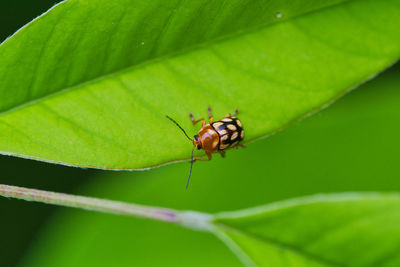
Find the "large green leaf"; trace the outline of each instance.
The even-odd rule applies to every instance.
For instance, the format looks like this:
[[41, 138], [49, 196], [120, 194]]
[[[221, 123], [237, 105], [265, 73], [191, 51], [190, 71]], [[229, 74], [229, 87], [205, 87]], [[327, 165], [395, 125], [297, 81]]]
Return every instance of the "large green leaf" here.
[[130, 0], [108, 1], [104, 0], [88, 1], [69, 0], [62, 3], [21, 30], [0, 46], [0, 149], [1, 153], [73, 165], [118, 169], [144, 168], [189, 157], [190, 144], [174, 125], [165, 118], [165, 113], [175, 118], [193, 135], [198, 128], [192, 126], [187, 116], [190, 111], [197, 117], [205, 116], [208, 104], [214, 107], [216, 119], [238, 107], [248, 141], [274, 132], [293, 120], [321, 107], [397, 60], [400, 54], [400, 6], [398, 0], [376, 1], [296, 1], [296, 3], [276, 1], [230, 1], [228, 5], [218, 1], [156, 1], [146, 2]]
[[[384, 191], [400, 190], [399, 168], [397, 157], [400, 146], [398, 140], [400, 125], [392, 122], [400, 118], [399, 65], [340, 100], [336, 105], [301, 123], [297, 124], [280, 134], [258, 142], [256, 146], [250, 146], [241, 153], [231, 153], [224, 159], [217, 158], [206, 164], [196, 163], [189, 192], [184, 190], [189, 163], [182, 163], [154, 169], [148, 172], [120, 173], [108, 173], [105, 178], [96, 177], [87, 188], [75, 193], [150, 205], [162, 206], [183, 210], [198, 210], [209, 213], [225, 210], [235, 210], [290, 198], [323, 192], [379, 190]], [[42, 230], [24, 261], [26, 266], [91, 266], [106, 265], [133, 266], [241, 266], [240, 262], [215, 238], [204, 233], [199, 233], [160, 223], [77, 210], [60, 208], [58, 213]]]

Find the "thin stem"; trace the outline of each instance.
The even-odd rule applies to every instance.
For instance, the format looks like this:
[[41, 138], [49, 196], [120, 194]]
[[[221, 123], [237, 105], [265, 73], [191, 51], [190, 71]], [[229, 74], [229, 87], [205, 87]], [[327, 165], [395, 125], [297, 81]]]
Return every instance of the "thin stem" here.
[[198, 212], [188, 211], [179, 211], [171, 209], [141, 205], [103, 199], [52, 192], [48, 191], [32, 189], [27, 188], [0, 184], [0, 196], [8, 197], [30, 201], [40, 202], [48, 204], [70, 207], [115, 214], [131, 216], [145, 218], [177, 224], [197, 230], [206, 230], [208, 231], [212, 229], [210, 222], [212, 216], [211, 215]]

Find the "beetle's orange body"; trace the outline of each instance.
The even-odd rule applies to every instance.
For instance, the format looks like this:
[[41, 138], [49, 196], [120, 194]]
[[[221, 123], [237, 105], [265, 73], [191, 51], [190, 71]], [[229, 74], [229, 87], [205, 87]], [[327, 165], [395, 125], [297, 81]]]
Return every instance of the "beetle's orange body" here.
[[189, 115], [194, 125], [195, 124], [202, 120], [202, 127], [198, 133], [198, 134], [194, 136], [193, 143], [197, 148], [205, 150], [209, 160], [212, 158], [211, 153], [219, 152], [223, 157], [225, 154], [225, 150], [231, 147], [237, 148], [240, 144], [244, 137], [244, 131], [241, 122], [235, 117], [238, 112], [237, 109], [233, 115], [228, 114], [222, 119], [213, 123], [213, 118], [210, 107], [208, 108], [209, 118], [209, 123], [208, 125], [204, 119], [195, 120], [192, 114]]
[[239, 143], [244, 139], [244, 131], [241, 122], [235, 117], [239, 111], [236, 109], [233, 115], [228, 114], [219, 121], [213, 122], [213, 117], [211, 113], [211, 107], [208, 108], [209, 123], [207, 125], [205, 119], [195, 120], [192, 114], [189, 115], [194, 125], [202, 120], [202, 126], [197, 135], [195, 135], [193, 139], [189, 137], [183, 128], [174, 120], [168, 116], [167, 117], [181, 129], [188, 139], [192, 141], [194, 145], [192, 152], [192, 158], [188, 181], [187, 180], [186, 190], [188, 187], [192, 170], [193, 162], [196, 160], [205, 160], [201, 158], [193, 157], [193, 153], [195, 148], [204, 150], [209, 160], [212, 158], [212, 153], [219, 152], [224, 158], [225, 154], [225, 150], [229, 148], [236, 148], [239, 146], [245, 146]]
[[[217, 152], [218, 150], [218, 146], [219, 138], [218, 134], [213, 128], [210, 124], [207, 124], [202, 127], [198, 133], [199, 140], [195, 145], [199, 144], [198, 145], [207, 152]], [[196, 142], [196, 140], [193, 141]]]

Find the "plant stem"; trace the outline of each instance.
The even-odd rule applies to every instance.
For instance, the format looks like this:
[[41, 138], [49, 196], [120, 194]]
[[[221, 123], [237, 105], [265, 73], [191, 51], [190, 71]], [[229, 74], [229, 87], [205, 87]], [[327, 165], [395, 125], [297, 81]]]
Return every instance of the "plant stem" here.
[[213, 228], [210, 222], [212, 216], [208, 214], [191, 211], [179, 211], [171, 209], [141, 205], [103, 199], [52, 192], [48, 191], [32, 189], [27, 188], [0, 184], [0, 196], [8, 197], [30, 201], [40, 202], [48, 204], [70, 207], [115, 214], [131, 216], [145, 218], [172, 223], [181, 225], [190, 228], [198, 230], [209, 231]]

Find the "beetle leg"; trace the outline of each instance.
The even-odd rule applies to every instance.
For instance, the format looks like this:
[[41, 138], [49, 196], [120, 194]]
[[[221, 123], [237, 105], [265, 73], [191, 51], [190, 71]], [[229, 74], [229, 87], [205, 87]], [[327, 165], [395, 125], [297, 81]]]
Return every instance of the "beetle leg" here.
[[198, 161], [196, 160], [201, 161], [208, 161], [212, 159], [212, 155], [211, 152], [206, 152], [207, 157], [208, 157], [207, 159], [200, 157], [195, 157], [194, 156], [193, 161]]
[[233, 114], [230, 113], [226, 114], [224, 118], [236, 117], [236, 116], [238, 113], [239, 112], [237, 108], [236, 108]]
[[194, 121], [192, 121], [194, 126], [196, 124], [201, 121], [202, 121], [202, 126], [206, 125], [205, 124], [205, 120], [202, 118]]
[[193, 124], [194, 125], [201, 121], [203, 121], [204, 124], [204, 118], [203, 118], [196, 120], [195, 120], [193, 115], [194, 114], [190, 113], [189, 116]]
[[212, 107], [208, 106], [208, 111], [209, 123], [211, 124], [213, 121], [213, 117], [212, 113], [211, 108]]
[[198, 161], [209, 161], [209, 159], [207, 159], [200, 157], [194, 157], [193, 160], [193, 162]]
[[235, 117], [236, 117], [236, 116], [239, 112], [237, 108], [236, 108], [232, 116]]
[[221, 150], [219, 152], [222, 157], [224, 158], [225, 156], [225, 151]]
[[244, 148], [248, 147], [244, 144], [238, 144], [232, 147], [233, 148], [238, 149], [239, 147], [239, 146], [243, 148]]

